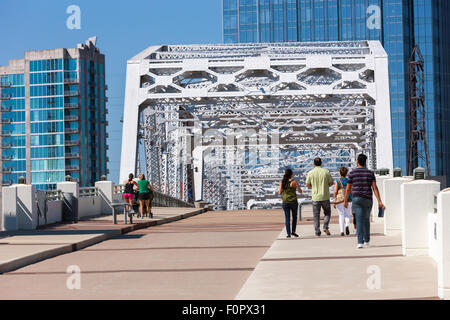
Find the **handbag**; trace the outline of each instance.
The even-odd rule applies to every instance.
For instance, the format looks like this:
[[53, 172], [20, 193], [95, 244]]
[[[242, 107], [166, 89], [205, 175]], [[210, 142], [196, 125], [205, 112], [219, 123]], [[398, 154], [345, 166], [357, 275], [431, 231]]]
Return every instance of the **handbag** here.
[[344, 202], [345, 198], [345, 192], [341, 179], [339, 179], [339, 180], [341, 187], [338, 191], [333, 203], [336, 204], [340, 204]]

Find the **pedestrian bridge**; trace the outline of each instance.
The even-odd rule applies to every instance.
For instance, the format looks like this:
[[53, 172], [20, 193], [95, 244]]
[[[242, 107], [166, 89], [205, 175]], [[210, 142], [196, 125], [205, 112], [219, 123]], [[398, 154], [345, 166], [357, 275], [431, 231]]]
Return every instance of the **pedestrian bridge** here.
[[[298, 230], [299, 238], [286, 239], [283, 213], [279, 210], [229, 211], [209, 211], [205, 208], [181, 207], [154, 207], [154, 219], [135, 219], [133, 223], [125, 222], [120, 212], [115, 225], [111, 211], [105, 215], [80, 219], [76, 224], [54, 224], [38, 230], [2, 231], [0, 237], [0, 298], [51, 299], [72, 298], [103, 299], [313, 299], [429, 299], [448, 298], [450, 263], [449, 234], [445, 232], [450, 224], [450, 190], [441, 190], [439, 181], [413, 180], [409, 177], [376, 176], [380, 192], [387, 209], [384, 218], [373, 216], [370, 247], [357, 250], [355, 235], [341, 237], [337, 222], [337, 211], [332, 212], [330, 236], [314, 237], [311, 206], [304, 206]], [[67, 266], [78, 265], [83, 276], [83, 290], [78, 292], [66, 289], [63, 284], [67, 278]], [[111, 191], [114, 197], [120, 197], [120, 187], [113, 187]], [[21, 191], [17, 190], [19, 203], [27, 205]], [[104, 188], [97, 185], [99, 193]], [[125, 284], [128, 290], [121, 290]]]

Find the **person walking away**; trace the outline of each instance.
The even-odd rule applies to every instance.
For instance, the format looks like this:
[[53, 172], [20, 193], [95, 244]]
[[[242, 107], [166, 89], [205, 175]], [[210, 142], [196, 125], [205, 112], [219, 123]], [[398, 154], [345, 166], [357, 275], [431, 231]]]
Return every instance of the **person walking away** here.
[[[349, 226], [350, 226], [351, 199], [351, 194], [349, 195], [348, 202], [348, 208], [344, 208], [345, 193], [348, 182], [347, 176], [348, 172], [348, 167], [340, 167], [340, 178], [335, 181], [334, 186], [334, 197], [333, 195], [334, 200], [333, 207], [338, 210], [339, 218], [339, 224], [340, 228], [341, 236], [348, 235], [350, 234]], [[345, 235], [344, 232], [344, 227], [345, 229]]]
[[[151, 194], [153, 191], [153, 189], [148, 180], [145, 179], [145, 175], [141, 173], [139, 177], [138, 183], [139, 191], [140, 213], [141, 217], [150, 216], [150, 218], [154, 218], [150, 210], [150, 198]], [[144, 215], [144, 204], [146, 208], [146, 212]]]
[[[130, 215], [134, 213], [133, 206], [134, 193], [134, 189], [135, 185], [138, 189], [138, 185], [134, 180], [134, 176], [131, 172], [129, 175], [129, 179], [125, 181], [124, 182], [125, 187], [124, 188], [124, 192], [123, 196], [125, 200], [126, 203], [129, 203], [129, 206], [125, 206], [126, 214]], [[130, 212], [130, 208], [131, 206], [131, 210]]]
[[314, 159], [314, 164], [315, 168], [307, 174], [306, 186], [310, 189], [312, 189], [312, 193], [313, 209], [314, 218], [315, 236], [321, 236], [320, 225], [320, 209], [322, 208], [324, 212], [324, 232], [328, 235], [330, 235], [329, 228], [329, 224], [331, 216], [331, 209], [329, 188], [333, 185], [333, 180], [329, 171], [329, 170], [322, 168], [322, 160], [319, 158]]
[[[283, 179], [279, 187], [279, 195], [283, 195], [282, 196], [283, 205], [282, 205], [285, 215], [285, 222], [287, 234], [287, 238], [291, 238], [291, 235], [295, 237], [299, 237], [296, 231], [297, 222], [298, 202], [296, 191], [297, 191], [302, 195], [302, 191], [299, 185], [296, 181], [292, 179], [293, 175], [293, 171], [290, 169], [286, 169]], [[291, 233], [290, 216], [292, 212], [292, 231]]]
[[367, 156], [363, 154], [360, 154], [357, 159], [357, 168], [352, 171], [349, 176], [345, 196], [344, 205], [345, 209], [349, 207], [349, 198], [352, 193], [352, 205], [356, 220], [357, 235], [358, 243], [357, 248], [363, 248], [363, 245], [369, 246], [370, 240], [370, 214], [373, 202], [372, 195], [374, 193], [378, 201], [379, 207], [385, 209], [385, 207], [381, 200], [374, 173], [366, 168]]

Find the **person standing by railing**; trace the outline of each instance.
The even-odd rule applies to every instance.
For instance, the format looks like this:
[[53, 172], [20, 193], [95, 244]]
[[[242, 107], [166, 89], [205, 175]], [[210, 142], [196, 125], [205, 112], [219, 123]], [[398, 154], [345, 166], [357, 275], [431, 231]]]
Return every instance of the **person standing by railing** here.
[[[153, 188], [150, 184], [148, 180], [145, 179], [145, 175], [141, 173], [139, 176], [139, 179], [137, 183], [138, 184], [139, 192], [140, 211], [140, 215], [142, 218], [145, 216], [150, 216], [150, 218], [154, 218], [152, 212], [151, 214], [150, 201], [153, 196]], [[147, 210], [145, 215], [144, 214], [144, 204]]]
[[[135, 212], [132, 208], [133, 204], [134, 193], [133, 190], [135, 185], [138, 189], [139, 188], [138, 184], [133, 180], [134, 176], [131, 172], [129, 175], [129, 179], [125, 181], [124, 182], [124, 192], [123, 196], [127, 204], [128, 202], [130, 206], [132, 211], [131, 214]], [[126, 214], [130, 215], [130, 211], [129, 206], [125, 206]]]

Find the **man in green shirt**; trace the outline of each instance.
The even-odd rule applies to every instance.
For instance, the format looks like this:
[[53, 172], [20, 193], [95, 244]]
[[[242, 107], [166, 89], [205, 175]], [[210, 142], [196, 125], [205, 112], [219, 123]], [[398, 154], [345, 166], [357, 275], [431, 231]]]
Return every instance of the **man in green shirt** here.
[[307, 174], [306, 186], [310, 189], [312, 189], [312, 198], [313, 204], [314, 224], [316, 237], [321, 235], [320, 226], [320, 209], [323, 208], [325, 218], [324, 219], [324, 232], [328, 235], [330, 235], [329, 229], [329, 225], [331, 214], [330, 194], [329, 189], [333, 184], [333, 180], [329, 171], [321, 167], [323, 161], [319, 158], [314, 159], [314, 164], [315, 168]]

